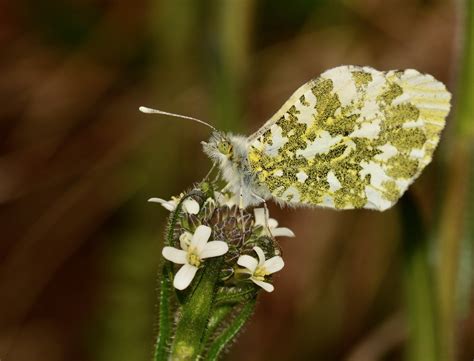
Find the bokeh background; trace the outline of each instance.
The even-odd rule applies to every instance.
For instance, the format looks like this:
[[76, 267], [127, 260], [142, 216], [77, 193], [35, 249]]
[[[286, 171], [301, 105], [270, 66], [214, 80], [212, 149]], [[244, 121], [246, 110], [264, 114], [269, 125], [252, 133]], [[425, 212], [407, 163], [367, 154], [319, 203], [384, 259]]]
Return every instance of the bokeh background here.
[[[209, 136], [209, 129], [185, 120], [140, 114], [137, 107], [146, 105], [198, 117], [223, 130], [250, 134], [275, 112], [298, 86], [329, 68], [343, 64], [369, 65], [381, 70], [413, 68], [430, 73], [448, 85], [457, 107], [473, 99], [462, 83], [469, 66], [462, 67], [468, 37], [464, 36], [472, 1], [436, 0], [200, 0], [122, 0], [26, 0], [0, 2], [0, 337], [1, 361], [150, 361], [156, 332], [157, 273], [167, 212], [158, 205], [145, 202], [152, 196], [167, 198], [186, 189], [205, 175], [211, 164], [201, 152], [200, 142]], [[460, 111], [453, 111], [434, 162], [410, 190], [403, 202], [387, 212], [280, 209], [271, 204], [271, 214], [296, 232], [297, 238], [280, 240], [287, 266], [275, 279], [276, 292], [261, 296], [255, 316], [224, 359], [229, 360], [337, 360], [360, 361], [383, 360], [473, 360], [474, 352], [473, 252], [470, 184], [472, 125]]]

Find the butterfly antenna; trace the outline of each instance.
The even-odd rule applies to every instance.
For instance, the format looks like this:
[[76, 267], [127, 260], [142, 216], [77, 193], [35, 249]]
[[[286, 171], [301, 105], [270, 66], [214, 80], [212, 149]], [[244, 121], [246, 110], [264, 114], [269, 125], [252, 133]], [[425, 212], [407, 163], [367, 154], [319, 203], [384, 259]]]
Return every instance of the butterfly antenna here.
[[194, 121], [204, 125], [214, 130], [215, 131], [217, 131], [217, 129], [211, 125], [199, 119], [192, 117], [163, 111], [156, 109], [141, 106], [140, 105], [139, 110], [140, 111], [147, 114], [159, 114], [166, 115], [174, 117], [186, 119]]

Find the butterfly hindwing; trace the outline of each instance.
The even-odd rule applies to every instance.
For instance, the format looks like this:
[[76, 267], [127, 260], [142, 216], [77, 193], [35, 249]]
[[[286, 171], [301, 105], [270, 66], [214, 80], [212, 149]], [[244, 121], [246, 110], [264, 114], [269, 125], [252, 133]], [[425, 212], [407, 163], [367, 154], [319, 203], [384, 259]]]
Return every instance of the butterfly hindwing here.
[[381, 72], [368, 67], [342, 66], [327, 71], [317, 78], [300, 87], [283, 106], [262, 128], [249, 138], [248, 159], [251, 170], [255, 175], [258, 185], [266, 189], [276, 200], [284, 203], [331, 207], [340, 209], [367, 208], [382, 210], [389, 208], [396, 202], [431, 160], [450, 107], [450, 94], [442, 83], [432, 77], [413, 70]]

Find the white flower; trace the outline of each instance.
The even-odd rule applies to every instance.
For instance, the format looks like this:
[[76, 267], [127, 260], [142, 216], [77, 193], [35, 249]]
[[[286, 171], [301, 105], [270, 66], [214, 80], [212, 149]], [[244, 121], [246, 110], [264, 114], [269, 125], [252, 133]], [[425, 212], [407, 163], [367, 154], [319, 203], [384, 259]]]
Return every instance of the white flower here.
[[278, 222], [272, 218], [268, 218], [267, 222], [265, 222], [266, 213], [264, 208], [254, 208], [255, 226], [262, 226], [263, 230], [267, 236], [272, 237], [270, 236], [278, 237], [282, 236], [287, 237], [295, 237], [295, 234], [289, 228], [283, 227], [278, 227]]
[[193, 279], [199, 267], [204, 259], [224, 255], [228, 250], [228, 246], [226, 242], [220, 241], [208, 241], [211, 235], [212, 230], [209, 226], [201, 225], [196, 228], [194, 234], [187, 232], [183, 233], [180, 237], [180, 245], [182, 249], [167, 246], [163, 248], [162, 253], [164, 258], [174, 263], [183, 265], [178, 271], [174, 278], [173, 284], [176, 289], [181, 290], [187, 288]]
[[[160, 203], [164, 208], [171, 212], [175, 211], [177, 206], [184, 195], [185, 194], [181, 194], [177, 197], [172, 197], [172, 199], [168, 201], [160, 198], [152, 198], [148, 199], [148, 202]], [[182, 208], [184, 212], [191, 214], [197, 214], [200, 208], [199, 203], [195, 200], [191, 198], [188, 198], [183, 201]]]
[[263, 251], [260, 247], [256, 246], [252, 248], [257, 254], [258, 260], [248, 255], [243, 255], [239, 257], [237, 264], [241, 266], [246, 268], [246, 270], [241, 270], [241, 272], [251, 274], [250, 278], [254, 283], [263, 288], [266, 292], [271, 292], [274, 290], [274, 286], [269, 283], [264, 281], [266, 276], [274, 273], [280, 271], [284, 267], [284, 263], [283, 259], [279, 256], [275, 256], [267, 260], [265, 259], [265, 255]]

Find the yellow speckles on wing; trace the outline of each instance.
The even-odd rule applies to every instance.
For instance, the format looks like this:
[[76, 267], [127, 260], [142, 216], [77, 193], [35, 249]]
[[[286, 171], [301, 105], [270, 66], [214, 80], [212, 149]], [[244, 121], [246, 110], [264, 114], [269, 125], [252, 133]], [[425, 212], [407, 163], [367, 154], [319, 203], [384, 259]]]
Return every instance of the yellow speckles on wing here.
[[395, 181], [389, 180], [391, 181], [384, 181], [382, 184], [383, 190], [384, 188], [383, 194], [384, 198], [391, 202], [396, 202], [400, 196], [400, 190], [397, 186]]
[[387, 87], [386, 88], [382, 94], [378, 95], [376, 99], [380, 102], [385, 103], [385, 105], [391, 105], [394, 100], [398, 97], [403, 94], [403, 90], [399, 84], [395, 83], [388, 83]]
[[396, 147], [399, 151], [403, 151], [408, 152], [412, 149], [417, 148], [422, 148], [426, 141], [426, 135], [423, 129], [419, 128], [397, 128], [392, 131], [387, 133], [386, 137], [389, 142]]
[[303, 93], [299, 99], [300, 102], [303, 106], [308, 107], [310, 106], [310, 102], [307, 101], [305, 96]]
[[364, 208], [383, 210], [393, 205], [430, 161], [450, 107], [450, 95], [442, 84], [429, 75], [423, 75], [414, 70], [381, 72], [367, 67], [343, 66], [326, 71], [318, 78], [300, 87], [276, 114], [257, 132], [249, 138], [248, 161], [259, 185], [265, 188], [278, 200], [289, 203], [315, 205], [341, 209]]
[[410, 155], [405, 155], [399, 154], [392, 157], [388, 160], [387, 165], [387, 172], [386, 170], [387, 175], [395, 179], [399, 178], [403, 178], [408, 179], [416, 175], [418, 171], [419, 163], [417, 159], [413, 159]]
[[372, 74], [368, 72], [362, 71], [352, 71], [351, 73], [355, 84], [358, 90], [362, 90], [367, 87], [369, 83], [373, 80]]
[[409, 103], [403, 103], [390, 108], [386, 109], [385, 114], [385, 121], [388, 127], [393, 127], [402, 126], [407, 123], [415, 121], [419, 118], [420, 114], [420, 110], [413, 104]]
[[[248, 159], [250, 163], [254, 165], [258, 165], [258, 164], [261, 159], [261, 157], [259, 153], [254, 146], [253, 150], [252, 151], [248, 153]], [[254, 167], [254, 170], [259, 171], [261, 171], [261, 167], [259, 165], [257, 170]]]

